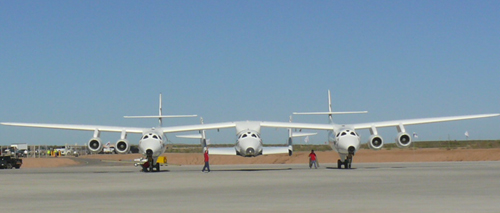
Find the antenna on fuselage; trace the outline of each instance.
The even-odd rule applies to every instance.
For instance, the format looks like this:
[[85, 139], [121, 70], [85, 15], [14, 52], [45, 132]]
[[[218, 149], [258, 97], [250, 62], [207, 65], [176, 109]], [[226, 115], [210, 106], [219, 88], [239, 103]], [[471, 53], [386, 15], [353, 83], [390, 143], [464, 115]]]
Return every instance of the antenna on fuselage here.
[[350, 111], [338, 112], [334, 112], [332, 111], [331, 96], [330, 90], [328, 90], [328, 107], [329, 111], [327, 112], [293, 112], [293, 114], [312, 115], [328, 115], [330, 123], [333, 123], [333, 119], [332, 115], [335, 114], [353, 114], [368, 113], [368, 111]]
[[159, 125], [161, 128], [162, 124], [162, 118], [170, 118], [187, 117], [195, 117], [198, 115], [162, 115], [162, 95], [160, 92], [159, 99], [159, 114], [155, 116], [124, 116], [124, 118], [158, 118], [159, 122]]

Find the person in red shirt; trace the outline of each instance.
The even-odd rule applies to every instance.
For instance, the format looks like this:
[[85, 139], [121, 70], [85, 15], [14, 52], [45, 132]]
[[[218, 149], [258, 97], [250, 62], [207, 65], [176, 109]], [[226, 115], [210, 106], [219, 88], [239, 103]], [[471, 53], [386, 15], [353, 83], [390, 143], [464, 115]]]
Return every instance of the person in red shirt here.
[[316, 170], [317, 168], [317, 157], [315, 153], [314, 154], [314, 150], [311, 150], [311, 153], [309, 155], [309, 166], [311, 169], [313, 164]]
[[210, 173], [209, 162], [208, 148], [207, 148], [204, 153], [204, 166], [202, 170], [202, 172], [206, 172], [205, 171], [206, 168], [208, 173], [209, 171]]

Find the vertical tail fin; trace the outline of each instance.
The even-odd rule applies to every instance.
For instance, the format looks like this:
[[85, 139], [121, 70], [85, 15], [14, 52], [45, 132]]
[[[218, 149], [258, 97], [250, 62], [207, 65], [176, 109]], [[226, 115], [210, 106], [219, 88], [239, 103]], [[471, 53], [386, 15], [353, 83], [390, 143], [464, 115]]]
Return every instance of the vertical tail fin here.
[[331, 112], [332, 114], [332, 109], [331, 98], [331, 94], [329, 89], [328, 91], [328, 101], [329, 113], [331, 113], [327, 116], [329, 116], [329, 122], [332, 123], [333, 123], [333, 118]]
[[[199, 134], [187, 135], [176, 135], [176, 137], [181, 138], [199, 139], [200, 139], [200, 144], [202, 145], [203, 151], [204, 153], [207, 148], [208, 142], [207, 138], [206, 140], [206, 135], [205, 130], [199, 130]], [[200, 118], [200, 123], [203, 124], [203, 118]]]
[[355, 114], [362, 113], [366, 113], [369, 111], [357, 111], [339, 112], [334, 112], [332, 111], [331, 94], [329, 89], [328, 91], [328, 107], [329, 111], [327, 112], [304, 112], [298, 113], [300, 112], [293, 112], [293, 114], [313, 115], [328, 115], [330, 124], [331, 123], [333, 123], [333, 120], [332, 115], [335, 114]]
[[159, 122], [159, 126], [162, 126], [162, 95], [160, 92], [159, 99], [159, 118], [158, 116]]
[[[318, 134], [317, 133], [313, 133], [299, 132], [293, 132], [292, 128], [289, 128], [288, 131], [288, 138], [287, 143], [289, 152], [289, 156], [291, 156], [293, 152], [293, 138], [296, 137], [306, 137], [314, 135]], [[290, 116], [289, 121], [291, 124], [292, 120], [292, 116]]]
[[159, 121], [159, 125], [161, 128], [162, 124], [162, 118], [170, 118], [187, 117], [195, 117], [198, 115], [163, 115], [162, 112], [162, 95], [160, 92], [159, 99], [159, 110], [158, 115], [148, 116], [124, 116], [124, 118], [157, 118]]
[[[207, 148], [207, 144], [208, 146], [207, 142], [205, 130], [200, 130], [199, 132], [201, 136], [200, 141], [201, 144], [203, 148], [203, 153]], [[200, 117], [200, 123], [203, 124], [204, 122], [202, 117]]]

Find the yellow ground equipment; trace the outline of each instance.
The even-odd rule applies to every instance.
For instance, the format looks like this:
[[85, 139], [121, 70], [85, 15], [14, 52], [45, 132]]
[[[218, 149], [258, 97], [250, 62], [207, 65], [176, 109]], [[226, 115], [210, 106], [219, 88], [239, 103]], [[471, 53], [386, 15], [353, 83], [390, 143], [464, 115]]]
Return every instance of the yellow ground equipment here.
[[165, 156], [159, 156], [157, 160], [157, 163], [164, 164], [168, 163], [167, 162], [167, 157]]

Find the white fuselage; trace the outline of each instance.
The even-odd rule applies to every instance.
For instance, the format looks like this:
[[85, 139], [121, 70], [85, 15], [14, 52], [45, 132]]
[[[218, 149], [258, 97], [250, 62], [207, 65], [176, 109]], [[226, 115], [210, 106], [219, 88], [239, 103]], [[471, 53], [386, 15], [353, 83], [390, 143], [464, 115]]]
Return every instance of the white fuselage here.
[[344, 129], [340, 129], [337, 131], [329, 131], [328, 133], [329, 141], [332, 147], [339, 155], [342, 161], [350, 154], [354, 155], [359, 149], [361, 144], [360, 140], [360, 136], [356, 133], [354, 129], [348, 128], [342, 128]]
[[146, 132], [145, 130], [139, 142], [138, 149], [139, 147], [139, 152], [145, 156], [152, 155], [153, 159], [155, 163], [156, 161], [160, 155], [164, 153], [166, 149], [166, 143], [165, 145], [166, 137], [161, 131], [160, 131], [153, 129], [147, 131]]
[[235, 147], [237, 155], [240, 155], [246, 157], [254, 157], [262, 154], [263, 147], [262, 142], [260, 135], [260, 122], [250, 121], [243, 122], [238, 122], [236, 126], [237, 134], [237, 139]]
[[249, 131], [243, 132], [238, 134], [236, 143], [235, 147], [237, 154], [242, 156], [249, 157], [253, 157], [262, 154], [263, 145], [260, 136], [259, 132], [251, 130], [247, 130]]

